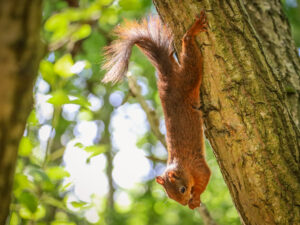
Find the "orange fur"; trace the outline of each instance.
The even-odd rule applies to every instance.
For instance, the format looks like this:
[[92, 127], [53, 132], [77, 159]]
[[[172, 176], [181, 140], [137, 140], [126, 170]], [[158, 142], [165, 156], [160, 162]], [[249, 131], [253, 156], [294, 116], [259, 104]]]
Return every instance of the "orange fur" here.
[[179, 63], [173, 58], [172, 37], [167, 27], [163, 25], [157, 17], [150, 17], [148, 21], [145, 20], [141, 23], [127, 21], [123, 26], [117, 28], [115, 32], [119, 37], [112, 45], [107, 48], [106, 55], [107, 60], [104, 66], [108, 71], [103, 80], [105, 82], [111, 81], [115, 82], [121, 79], [127, 71], [132, 47], [136, 44], [156, 68], [158, 73], [158, 79], [157, 83], [164, 114], [167, 133], [168, 158], [167, 167], [163, 175], [157, 177], [156, 181], [164, 187], [169, 197], [184, 205], [188, 205], [192, 210], [200, 205], [200, 195], [205, 189], [208, 183], [211, 172], [205, 160], [205, 155], [203, 131], [203, 122], [198, 110], [200, 102], [200, 89], [203, 73], [203, 57], [195, 41], [195, 36], [200, 32], [206, 31], [207, 27], [207, 20], [204, 10], [191, 27], [185, 34], [182, 41], [182, 51], [179, 58]]

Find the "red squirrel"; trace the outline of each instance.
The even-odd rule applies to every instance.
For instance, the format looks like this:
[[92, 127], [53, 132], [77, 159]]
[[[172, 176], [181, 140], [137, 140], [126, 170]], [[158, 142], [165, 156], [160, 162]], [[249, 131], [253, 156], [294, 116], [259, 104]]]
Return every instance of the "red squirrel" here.
[[209, 168], [205, 160], [205, 155], [202, 117], [199, 112], [200, 96], [200, 90], [203, 74], [203, 56], [196, 43], [195, 37], [198, 33], [207, 31], [207, 17], [203, 10], [194, 23], [183, 36], [182, 43], [182, 51], [179, 58], [179, 62], [174, 58], [173, 41], [171, 33], [167, 27], [160, 21], [158, 17], [152, 17], [139, 23], [135, 22], [127, 22], [122, 26], [117, 27], [115, 31], [118, 38], [111, 45], [107, 47], [105, 55], [106, 60], [103, 68], [108, 70], [102, 82], [116, 82], [122, 79], [125, 75], [128, 69], [128, 65], [133, 45], [137, 45], [142, 52], [147, 56], [158, 72], [158, 78], [157, 85], [164, 113], [167, 137], [168, 157], [167, 166], [163, 175], [156, 177], [156, 181], [163, 186], [168, 196], [183, 205], [188, 205], [192, 210], [200, 205], [200, 195], [205, 189], [209, 181], [211, 173]]

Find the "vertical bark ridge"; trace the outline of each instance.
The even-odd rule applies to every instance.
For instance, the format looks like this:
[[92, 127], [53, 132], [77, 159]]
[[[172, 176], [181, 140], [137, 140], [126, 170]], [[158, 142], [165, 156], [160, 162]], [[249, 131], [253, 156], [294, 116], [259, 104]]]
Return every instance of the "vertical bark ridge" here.
[[245, 0], [245, 7], [257, 32], [264, 47], [264, 51], [268, 58], [279, 80], [283, 84], [285, 92], [287, 96], [289, 111], [291, 112], [293, 119], [298, 127], [300, 127], [300, 62], [294, 40], [292, 39], [290, 26], [285, 15], [284, 14], [279, 0], [267, 1], [261, 1], [255, 0], [253, 1]]

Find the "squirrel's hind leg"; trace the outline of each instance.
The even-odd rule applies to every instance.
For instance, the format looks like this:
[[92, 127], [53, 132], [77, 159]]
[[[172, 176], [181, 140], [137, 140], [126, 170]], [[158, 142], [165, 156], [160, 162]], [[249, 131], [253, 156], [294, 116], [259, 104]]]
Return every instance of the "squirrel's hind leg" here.
[[[207, 20], [206, 15], [203, 10], [191, 27], [185, 34], [182, 41], [182, 51], [180, 55], [181, 71], [182, 76], [180, 76], [180, 81], [183, 90], [190, 92], [200, 88], [202, 80], [203, 74], [203, 57], [201, 52], [196, 42], [195, 37], [199, 32], [203, 32], [207, 30]], [[195, 94], [198, 95], [198, 93]]]

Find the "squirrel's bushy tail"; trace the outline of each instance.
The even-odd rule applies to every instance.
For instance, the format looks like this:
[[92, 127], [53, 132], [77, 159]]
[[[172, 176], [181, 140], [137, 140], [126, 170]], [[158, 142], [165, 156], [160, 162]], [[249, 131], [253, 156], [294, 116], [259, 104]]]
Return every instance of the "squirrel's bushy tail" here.
[[106, 83], [111, 81], [116, 82], [122, 79], [125, 75], [128, 69], [128, 65], [133, 45], [136, 44], [149, 59], [159, 72], [166, 74], [159, 65], [161, 65], [162, 61], [170, 61], [169, 57], [173, 52], [172, 41], [172, 36], [168, 28], [163, 25], [158, 16], [151, 16], [148, 20], [144, 19], [141, 23], [135, 21], [131, 22], [127, 21], [121, 26], [117, 27], [114, 31], [117, 37], [117, 38], [111, 45], [106, 48], [105, 57], [105, 63], [102, 67], [108, 71], [102, 81]]

